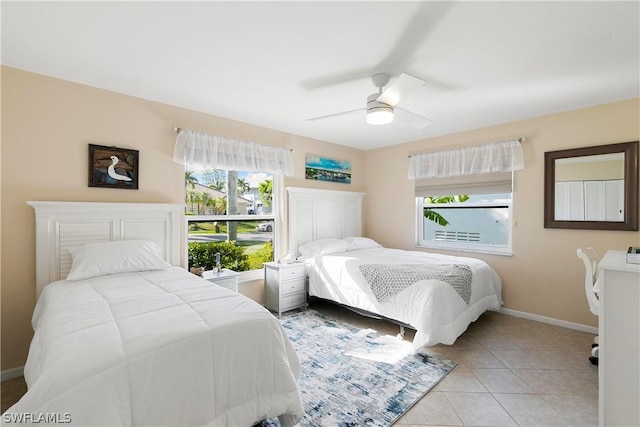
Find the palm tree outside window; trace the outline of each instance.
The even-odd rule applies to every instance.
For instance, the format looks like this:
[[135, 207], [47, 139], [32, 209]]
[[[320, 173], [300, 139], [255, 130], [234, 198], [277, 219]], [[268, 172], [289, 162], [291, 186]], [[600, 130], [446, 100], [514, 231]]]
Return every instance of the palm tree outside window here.
[[[222, 258], [229, 263], [226, 267], [239, 271], [262, 268], [262, 262], [273, 261], [273, 241], [275, 223], [271, 208], [272, 204], [273, 175], [269, 174], [214, 169], [200, 170], [195, 169], [185, 171], [185, 195], [187, 220], [189, 224], [188, 231], [190, 262], [192, 254], [200, 262], [208, 257], [202, 255], [203, 245], [224, 245], [234, 254]], [[232, 252], [231, 247], [236, 247]]]

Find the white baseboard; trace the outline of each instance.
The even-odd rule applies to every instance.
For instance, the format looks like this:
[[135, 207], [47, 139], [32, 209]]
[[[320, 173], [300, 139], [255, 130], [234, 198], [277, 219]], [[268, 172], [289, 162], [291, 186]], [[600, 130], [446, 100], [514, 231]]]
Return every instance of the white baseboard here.
[[24, 366], [19, 367], [6, 370], [0, 372], [0, 381], [3, 382], [7, 380], [23, 376], [24, 372]]
[[505, 308], [500, 308], [499, 312], [505, 314], [517, 317], [562, 327], [569, 329], [590, 333], [598, 335], [598, 328], [566, 321], [529, 313]]

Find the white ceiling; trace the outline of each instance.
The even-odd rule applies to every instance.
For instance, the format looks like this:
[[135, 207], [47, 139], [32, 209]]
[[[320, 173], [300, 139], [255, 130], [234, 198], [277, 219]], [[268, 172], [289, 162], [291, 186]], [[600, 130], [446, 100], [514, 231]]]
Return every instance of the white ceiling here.
[[[640, 96], [640, 1], [554, 2], [370, 2], [360, 1], [282, 2], [46, 2], [2, 1], [2, 64], [55, 77], [304, 136], [362, 149], [369, 149]], [[363, 113], [310, 122], [308, 118], [364, 107], [367, 95], [376, 91], [368, 76], [382, 71], [395, 76], [405, 71], [428, 82], [398, 104], [435, 122], [421, 131], [398, 122], [382, 126], [366, 125]]]

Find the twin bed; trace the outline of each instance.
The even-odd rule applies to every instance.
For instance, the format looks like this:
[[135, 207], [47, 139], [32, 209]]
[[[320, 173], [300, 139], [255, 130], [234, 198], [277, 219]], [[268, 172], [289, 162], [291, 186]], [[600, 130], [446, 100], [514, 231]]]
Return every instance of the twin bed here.
[[36, 211], [37, 303], [33, 318], [34, 335], [24, 373], [29, 391], [1, 418], [10, 422], [35, 425], [56, 421], [80, 426], [99, 425], [193, 425], [250, 426], [264, 419], [278, 417], [283, 426], [295, 425], [304, 413], [296, 381], [300, 371], [299, 360], [278, 320], [263, 307], [246, 297], [193, 275], [179, 267], [182, 205], [153, 204], [30, 202]]
[[[278, 320], [263, 307], [244, 296], [201, 279], [178, 267], [181, 263], [182, 204], [28, 202], [36, 210], [36, 293], [38, 300], [33, 318], [34, 335], [24, 373], [29, 392], [2, 417], [26, 424], [40, 424], [45, 418], [75, 425], [205, 425], [250, 426], [262, 420], [277, 417], [283, 427], [294, 425], [305, 415], [296, 382], [301, 370], [299, 360]], [[361, 237], [362, 193], [289, 188], [289, 244], [291, 255], [307, 265], [310, 295], [332, 301], [415, 328], [414, 348], [441, 343], [450, 344], [486, 310], [500, 308], [501, 278], [481, 260], [383, 248], [373, 240]]]

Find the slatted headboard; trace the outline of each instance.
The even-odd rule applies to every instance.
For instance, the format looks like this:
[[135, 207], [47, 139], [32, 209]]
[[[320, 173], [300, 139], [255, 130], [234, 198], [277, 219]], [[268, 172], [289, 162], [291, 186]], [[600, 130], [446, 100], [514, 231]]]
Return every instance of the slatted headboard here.
[[61, 202], [49, 201], [30, 201], [26, 203], [35, 209], [36, 230], [36, 299], [48, 283], [66, 278], [71, 266], [71, 256], [67, 249], [84, 244], [127, 239], [150, 240], [155, 242], [162, 248], [164, 259], [174, 266], [179, 266], [181, 257], [181, 226], [184, 213], [184, 206], [180, 204], [142, 203]]
[[298, 248], [304, 243], [318, 239], [333, 238], [357, 237], [362, 235], [362, 200], [365, 193], [358, 192], [327, 190], [293, 187], [287, 187], [289, 198], [289, 252], [294, 259], [299, 255]]

